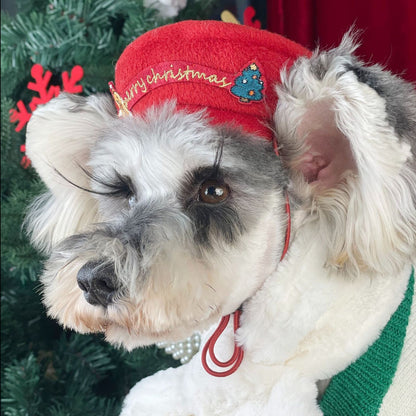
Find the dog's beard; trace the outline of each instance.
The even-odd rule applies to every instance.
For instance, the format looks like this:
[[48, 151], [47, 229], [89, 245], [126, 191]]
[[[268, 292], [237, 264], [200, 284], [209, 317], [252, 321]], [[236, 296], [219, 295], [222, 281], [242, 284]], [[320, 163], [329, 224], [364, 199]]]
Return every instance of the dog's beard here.
[[[223, 243], [203, 248], [187, 237], [184, 231], [181, 239], [167, 240], [153, 248], [152, 253], [145, 253], [150, 247], [140, 251], [114, 237], [103, 237], [103, 230], [71, 237], [61, 243], [47, 263], [42, 277], [44, 300], [50, 315], [66, 326], [81, 332], [104, 332], [108, 341], [130, 349], [162, 340], [175, 340], [184, 338], [196, 330], [203, 330], [217, 321], [222, 315], [230, 313], [236, 309], [257, 290], [276, 265], [282, 242], [275, 230], [285, 226], [275, 222], [275, 214], [273, 208], [265, 213], [256, 226], [233, 245]], [[97, 253], [108, 262], [113, 264], [120, 289], [107, 307], [89, 304], [77, 283], [78, 272], [87, 262], [98, 259]]]

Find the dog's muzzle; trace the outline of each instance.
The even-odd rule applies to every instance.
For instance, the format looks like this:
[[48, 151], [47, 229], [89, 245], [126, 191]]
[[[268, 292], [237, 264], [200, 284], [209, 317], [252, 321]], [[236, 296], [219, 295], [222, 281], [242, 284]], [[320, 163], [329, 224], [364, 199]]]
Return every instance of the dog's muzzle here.
[[114, 297], [119, 289], [117, 283], [113, 264], [104, 262], [97, 260], [99, 261], [91, 261], [82, 266], [77, 275], [77, 283], [84, 293], [85, 298], [87, 302], [93, 305], [100, 305], [106, 307], [113, 302]]

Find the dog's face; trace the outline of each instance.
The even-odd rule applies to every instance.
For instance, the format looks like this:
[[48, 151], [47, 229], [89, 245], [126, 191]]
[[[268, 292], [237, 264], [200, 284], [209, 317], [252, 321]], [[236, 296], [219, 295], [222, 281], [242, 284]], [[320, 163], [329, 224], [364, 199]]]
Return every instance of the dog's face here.
[[[274, 118], [283, 160], [276, 156], [272, 144], [232, 126], [212, 126], [205, 112], [189, 113], [176, 110], [174, 102], [164, 103], [139, 116], [118, 118], [110, 97], [101, 95], [85, 98], [63, 95], [36, 111], [29, 124], [27, 145], [28, 155], [50, 190], [33, 204], [28, 220], [33, 242], [49, 254], [41, 280], [44, 286], [44, 301], [50, 314], [65, 325], [83, 332], [104, 332], [109, 341], [131, 348], [165, 339], [177, 339], [204, 328], [233, 311], [256, 292], [268, 276], [278, 268], [287, 228], [285, 196], [289, 191], [295, 222], [295, 239], [307, 222], [319, 222], [319, 237], [327, 251], [326, 266], [356, 276], [362, 271], [378, 273], [392, 272], [414, 256], [416, 240], [414, 136], [416, 122], [414, 96], [411, 87], [378, 69], [366, 69], [347, 53], [345, 44], [340, 49], [308, 59], [302, 57], [278, 89], [280, 99]], [[413, 101], [408, 108], [400, 104], [403, 98]]]
[[[119, 119], [110, 114], [104, 127], [97, 130], [86, 166], [73, 168], [78, 175], [58, 169], [72, 184], [60, 177], [59, 191], [64, 199], [72, 192], [84, 193], [89, 203], [81, 209], [96, 210], [96, 218], [79, 233], [68, 237], [55, 246], [42, 279], [45, 289], [45, 300], [52, 315], [59, 317], [67, 325], [86, 331], [105, 331], [108, 339], [116, 342], [121, 339], [128, 345], [181, 336], [216, 321], [219, 317], [234, 310], [255, 291], [276, 266], [279, 252], [282, 248], [286, 226], [284, 211], [286, 175], [270, 143], [230, 130], [212, 127], [204, 120], [204, 114], [187, 114], [175, 111], [175, 104], [170, 104], [151, 112], [144, 118], [138, 117]], [[55, 108], [63, 106], [80, 117], [88, 116], [88, 99], [81, 103], [79, 97], [64, 96], [55, 101]], [[110, 96], [101, 96], [101, 105], [110, 109], [112, 105]]]

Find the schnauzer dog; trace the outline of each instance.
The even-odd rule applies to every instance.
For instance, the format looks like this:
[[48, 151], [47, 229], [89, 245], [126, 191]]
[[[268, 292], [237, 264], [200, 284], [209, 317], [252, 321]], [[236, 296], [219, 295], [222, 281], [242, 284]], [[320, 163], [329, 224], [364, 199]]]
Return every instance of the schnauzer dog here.
[[[123, 416], [256, 415], [321, 415], [324, 411], [319, 399], [332, 384], [327, 382], [362, 356], [378, 338], [412, 286], [412, 268], [416, 254], [416, 95], [411, 85], [377, 66], [366, 66], [354, 56], [355, 44], [348, 35], [337, 49], [310, 53], [282, 38], [251, 28], [216, 22], [185, 22], [155, 29], [156, 35], [143, 35], [137, 48], [128, 47], [129, 59], [117, 64], [113, 98], [106, 94], [83, 97], [64, 94], [36, 110], [28, 125], [27, 154], [49, 190], [32, 204], [26, 221], [34, 245], [48, 255], [42, 276], [43, 300], [51, 317], [80, 332], [103, 332], [109, 342], [130, 349], [162, 341], [183, 339], [201, 330], [206, 347], [182, 367], [163, 371], [139, 382], [125, 398]], [[246, 53], [234, 71], [236, 88], [228, 87], [230, 67], [220, 71], [217, 63], [233, 65], [235, 58], [204, 60], [205, 55], [222, 53], [216, 43], [205, 43], [220, 32], [232, 32], [233, 41], [249, 45], [254, 35], [274, 37], [286, 54], [290, 45], [296, 58], [282, 59], [275, 77], [268, 75], [267, 50], [228, 46], [228, 54]], [[142, 68], [132, 67], [159, 48], [154, 39], [162, 39], [167, 57], [144, 64]], [[226, 99], [240, 108], [243, 115], [224, 111]], [[203, 100], [212, 92], [208, 100], [218, 97], [219, 112]], [[222, 335], [210, 328], [222, 318]], [[251, 115], [261, 105], [270, 116]], [[197, 50], [192, 42], [199, 36], [206, 42]], [[200, 103], [187, 101], [180, 94], [184, 91]], [[188, 24], [194, 37], [183, 38]], [[117, 72], [128, 82], [117, 82]], [[410, 314], [408, 332], [415, 323]], [[273, 109], [267, 97], [275, 96]], [[234, 325], [227, 319], [234, 313]]]

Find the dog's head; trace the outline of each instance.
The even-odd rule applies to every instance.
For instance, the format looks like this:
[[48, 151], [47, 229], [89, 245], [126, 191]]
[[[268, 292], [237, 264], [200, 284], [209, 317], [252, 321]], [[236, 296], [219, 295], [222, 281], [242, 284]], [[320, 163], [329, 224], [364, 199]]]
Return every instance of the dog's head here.
[[[34, 112], [28, 127], [27, 153], [49, 190], [32, 204], [27, 221], [33, 243], [49, 255], [42, 278], [44, 301], [51, 316], [80, 332], [105, 332], [107, 339], [130, 348], [164, 339], [182, 338], [240, 307], [278, 267], [289, 223], [285, 207], [287, 192], [292, 205], [295, 238], [302, 238], [301, 229], [311, 223], [318, 224], [316, 238], [321, 240], [327, 251], [326, 266], [354, 276], [360, 273], [394, 273], [415, 255], [416, 235], [415, 191], [416, 183], [415, 162], [416, 102], [412, 87], [378, 67], [365, 67], [351, 55], [354, 48], [348, 37], [338, 49], [308, 56], [307, 52], [290, 43], [280, 37], [252, 29], [232, 25], [234, 40], [274, 38], [288, 58], [280, 61], [281, 79], [268, 78], [269, 64], [244, 65], [236, 71], [234, 91], [217, 91], [228, 82], [227, 71], [209, 75], [206, 63], [192, 69], [185, 61], [153, 66], [150, 73], [134, 68], [138, 78], [122, 73], [113, 93], [118, 109], [109, 95], [97, 95], [86, 98], [64, 94]], [[205, 46], [208, 36], [221, 38], [232, 26], [205, 21], [200, 28]], [[190, 92], [183, 93], [185, 83], [201, 101], [218, 97], [220, 109], [189, 102]], [[164, 33], [174, 25], [163, 28], [144, 45], [155, 47], [154, 40], [160, 37], [166, 49]], [[283, 67], [294, 50], [300, 57], [288, 71]], [[262, 96], [258, 103], [243, 101], [250, 90]], [[277, 157], [270, 136], [274, 131], [277, 136], [282, 157]], [[244, 76], [249, 74], [258, 78], [249, 90], [245, 89]], [[155, 73], [161, 88], [154, 88]], [[169, 36], [180, 45], [184, 39]], [[216, 43], [204, 47], [213, 50]]]

